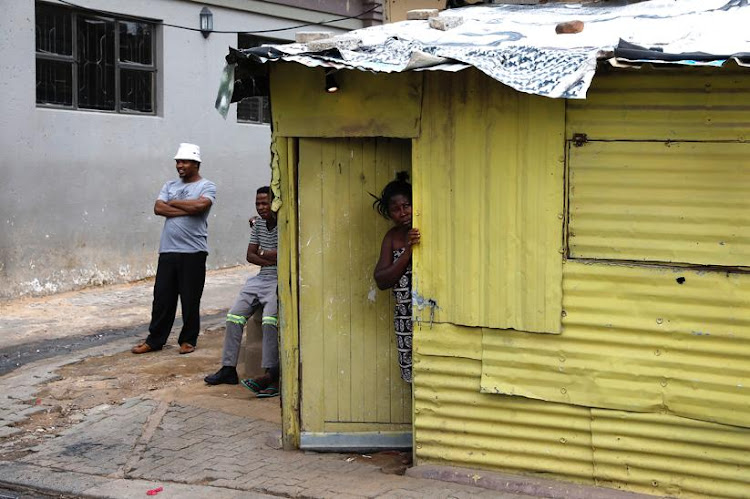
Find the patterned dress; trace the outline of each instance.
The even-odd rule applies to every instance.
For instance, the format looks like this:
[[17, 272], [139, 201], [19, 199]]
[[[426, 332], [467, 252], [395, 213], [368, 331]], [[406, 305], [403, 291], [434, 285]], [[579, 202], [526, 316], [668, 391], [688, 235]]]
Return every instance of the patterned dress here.
[[[412, 383], [412, 336], [413, 332], [412, 323], [411, 271], [411, 261], [404, 274], [400, 277], [398, 282], [393, 286], [393, 293], [395, 298], [394, 325], [397, 343], [398, 359], [402, 379], [408, 383]], [[404, 253], [405, 247], [398, 250], [393, 250], [393, 263]]]

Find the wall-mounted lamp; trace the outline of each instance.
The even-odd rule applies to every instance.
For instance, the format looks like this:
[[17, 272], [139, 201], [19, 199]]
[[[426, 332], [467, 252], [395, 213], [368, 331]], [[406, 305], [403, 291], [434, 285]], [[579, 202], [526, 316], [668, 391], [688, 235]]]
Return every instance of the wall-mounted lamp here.
[[335, 69], [327, 69], [325, 75], [325, 91], [328, 93], [334, 93], [338, 91], [340, 87], [339, 87], [338, 83], [333, 75], [339, 70]]
[[200, 30], [204, 38], [208, 38], [208, 37], [213, 30], [213, 15], [211, 11], [207, 7], [203, 7], [200, 13]]

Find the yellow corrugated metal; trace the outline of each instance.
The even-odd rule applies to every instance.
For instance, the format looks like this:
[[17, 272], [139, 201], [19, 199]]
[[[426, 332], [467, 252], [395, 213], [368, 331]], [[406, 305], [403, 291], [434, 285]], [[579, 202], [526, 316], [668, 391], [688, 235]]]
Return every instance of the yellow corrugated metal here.
[[747, 497], [750, 489], [750, 430], [733, 426], [709, 423], [662, 414], [644, 414], [580, 407], [531, 399], [477, 393], [481, 364], [473, 360], [421, 354], [415, 366], [415, 452], [418, 464], [434, 463], [535, 474], [645, 493], [678, 497]]
[[570, 186], [569, 211], [569, 253], [571, 257], [601, 259], [656, 261], [711, 265], [750, 266], [750, 218], [742, 215], [750, 210], [750, 143], [646, 142], [591, 142], [579, 147], [571, 147], [569, 157]]
[[516, 397], [508, 397], [479, 393], [480, 361], [466, 359], [420, 355], [415, 365], [414, 397], [415, 401], [414, 433], [416, 445], [415, 454], [419, 465], [428, 462], [478, 468], [507, 470], [523, 473], [543, 473], [581, 482], [593, 483], [593, 467], [589, 409]]
[[690, 68], [680, 69], [598, 71], [585, 100], [572, 100], [567, 102], [566, 136], [571, 139], [574, 133], [585, 133], [590, 139], [613, 140], [695, 140], [702, 141], [725, 140], [750, 141], [750, 75], [743, 69], [733, 71], [722, 68]]
[[[563, 172], [564, 152], [564, 102], [515, 92], [473, 69], [456, 74], [425, 73], [422, 133], [414, 142], [414, 160], [415, 223], [422, 232], [422, 242], [415, 254], [415, 289], [422, 296], [438, 302], [434, 322], [515, 329], [558, 334], [560, 328], [562, 239], [564, 192]], [[430, 313], [423, 310], [421, 320], [430, 321]]]
[[307, 432], [331, 432], [392, 430], [395, 424], [408, 431], [411, 420], [411, 389], [399, 376], [392, 316], [392, 299], [390, 291], [378, 291], [372, 276], [383, 236], [391, 225], [373, 210], [370, 192], [376, 193], [401, 170], [410, 170], [410, 142], [402, 140], [381, 139], [300, 139], [298, 175], [299, 209], [299, 316], [301, 374], [301, 428]]
[[586, 406], [645, 412], [671, 413], [701, 420], [750, 427], [750, 275], [647, 266], [588, 264], [569, 261], [564, 266], [563, 334], [551, 338], [522, 332], [487, 330], [483, 336], [482, 390]]
[[598, 484], [617, 487], [625, 483], [630, 490], [674, 497], [721, 497], [746, 498], [750, 496], [750, 430], [658, 414], [644, 414], [592, 409], [591, 427], [595, 474]]
[[447, 323], [436, 323], [431, 326], [427, 323], [418, 323], [415, 327], [415, 341], [414, 348], [417, 355], [432, 355], [456, 357], [477, 360], [482, 360], [482, 328], [459, 326]]

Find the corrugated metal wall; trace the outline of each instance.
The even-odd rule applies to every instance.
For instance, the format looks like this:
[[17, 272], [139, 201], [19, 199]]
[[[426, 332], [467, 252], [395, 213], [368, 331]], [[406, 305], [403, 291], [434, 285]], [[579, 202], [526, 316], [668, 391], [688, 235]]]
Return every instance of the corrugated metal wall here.
[[[416, 254], [420, 291], [426, 297], [439, 296], [441, 324], [422, 322], [415, 332], [415, 436], [417, 461], [537, 473], [648, 493], [686, 497], [747, 497], [750, 490], [750, 399], [746, 388], [750, 380], [749, 275], [707, 268], [689, 269], [647, 263], [596, 261], [593, 252], [587, 261], [570, 260], [563, 265], [562, 335], [546, 335], [458, 325], [480, 325], [478, 309], [465, 304], [488, 297], [501, 308], [508, 306], [495, 281], [489, 282], [488, 253], [507, 250], [485, 236], [486, 226], [470, 217], [498, 210], [481, 191], [497, 186], [479, 158], [493, 158], [492, 165], [508, 154], [527, 168], [544, 168], [538, 148], [550, 149], [542, 132], [519, 151], [501, 141], [478, 140], [487, 128], [522, 127], [528, 133], [529, 120], [518, 107], [495, 114], [480, 111], [508, 90], [484, 77], [465, 72], [450, 77], [426, 75], [421, 137], [415, 141], [414, 176], [424, 246]], [[614, 73], [596, 78], [587, 101], [569, 101], [567, 113], [548, 110], [546, 131], [567, 122], [566, 137], [585, 132], [590, 140], [658, 141], [675, 140], [745, 142], [750, 130], [750, 77], [730, 72], [691, 70]], [[525, 295], [543, 292], [528, 286], [554, 287], [554, 278], [517, 281], [518, 269], [507, 269], [511, 289]], [[452, 267], [457, 260], [439, 257], [465, 251], [466, 258], [481, 261], [473, 270], [471, 286]], [[503, 235], [519, 248], [540, 236], [512, 230], [511, 224]], [[739, 197], [724, 217], [740, 228], [746, 212]], [[517, 221], [532, 213], [522, 201], [508, 205]], [[714, 172], [735, 175], [734, 187], [745, 182], [732, 164]], [[726, 147], [733, 163], [744, 161], [737, 149], [745, 145]], [[471, 321], [458, 322], [458, 308], [475, 311]], [[722, 246], [701, 261], [721, 262]], [[484, 250], [473, 250], [472, 237], [484, 240]], [[462, 137], [454, 121], [476, 133]], [[465, 206], [471, 208], [465, 223], [457, 221]], [[636, 190], [631, 197], [635, 206], [645, 196]], [[578, 151], [583, 155], [596, 143], [587, 143]], [[441, 227], [426, 214], [439, 213]], [[716, 219], [704, 218], [708, 233]], [[606, 180], [617, 183], [619, 171]], [[465, 122], [461, 110], [472, 110]], [[746, 244], [741, 235], [734, 244]], [[556, 208], [564, 213], [563, 199]]]
[[590, 410], [586, 408], [542, 402], [519, 397], [479, 394], [479, 377], [482, 363], [476, 360], [435, 356], [421, 356], [415, 372], [415, 426], [416, 454], [420, 462], [450, 463], [457, 466], [501, 469], [524, 473], [551, 473], [569, 480], [593, 482], [593, 469]]
[[745, 69], [732, 70], [709, 68], [657, 69], [644, 68], [640, 70], [598, 72], [585, 100], [570, 100], [566, 106], [566, 138], [571, 139], [575, 133], [585, 133], [589, 139], [600, 140], [649, 140], [750, 141], [750, 87]]
[[[579, 482], [672, 497], [723, 497], [746, 498], [750, 489], [750, 431], [740, 427], [704, 422], [661, 414], [647, 414], [581, 407], [525, 398], [479, 393], [478, 379], [482, 366], [479, 360], [441, 356], [444, 346], [433, 342], [429, 332], [423, 331], [417, 349], [418, 362], [415, 367], [415, 435], [418, 462], [504, 470], [524, 474], [537, 474]], [[480, 338], [468, 328], [454, 327], [447, 334], [463, 343], [472, 341], [477, 349]], [[564, 335], [548, 338], [556, 340]]]
[[[512, 328], [545, 333], [558, 333], [560, 329], [564, 150], [563, 101], [522, 94], [493, 82], [474, 69], [455, 75], [436, 72], [425, 73], [421, 136], [414, 141], [414, 163], [422, 166], [414, 175], [416, 219], [425, 243], [419, 247], [415, 287], [420, 295], [438, 303], [433, 321], [498, 328]], [[429, 313], [423, 313], [422, 320], [429, 320]]]
[[646, 414], [596, 409], [591, 409], [591, 428], [596, 482], [600, 484], [618, 487], [627, 484], [626, 488], [673, 497], [722, 497], [747, 498], [750, 492], [750, 430], [733, 426], [710, 423], [660, 414]]
[[568, 260], [564, 267], [564, 307], [563, 332], [559, 337], [551, 338], [515, 331], [484, 331], [482, 390], [586, 406], [645, 412], [670, 413], [702, 420], [750, 427], [750, 397], [747, 384], [750, 378], [750, 275], [625, 265], [587, 264]]

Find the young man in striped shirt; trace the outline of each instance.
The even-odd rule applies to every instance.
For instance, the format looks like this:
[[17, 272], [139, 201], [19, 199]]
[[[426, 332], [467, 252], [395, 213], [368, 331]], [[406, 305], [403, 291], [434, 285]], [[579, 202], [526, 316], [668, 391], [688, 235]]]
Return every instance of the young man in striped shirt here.
[[219, 371], [204, 378], [205, 382], [210, 385], [225, 384], [238, 384], [237, 366], [244, 327], [248, 319], [259, 307], [263, 307], [262, 330], [263, 334], [261, 367], [266, 369], [265, 375], [255, 379], [243, 380], [243, 385], [252, 390], [261, 398], [277, 396], [279, 392], [279, 361], [277, 320], [277, 222], [276, 215], [271, 209], [272, 193], [267, 185], [258, 189], [256, 196], [256, 210], [260, 216], [252, 227], [247, 253], [247, 261], [261, 267], [258, 274], [248, 278], [235, 303], [227, 315], [225, 339], [222, 357], [222, 366]]

